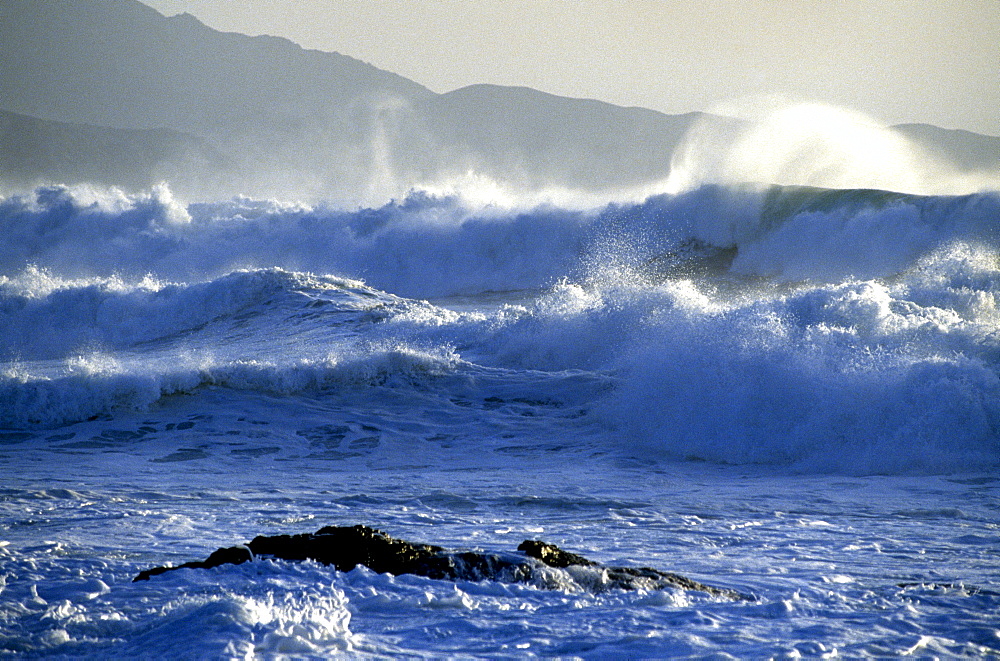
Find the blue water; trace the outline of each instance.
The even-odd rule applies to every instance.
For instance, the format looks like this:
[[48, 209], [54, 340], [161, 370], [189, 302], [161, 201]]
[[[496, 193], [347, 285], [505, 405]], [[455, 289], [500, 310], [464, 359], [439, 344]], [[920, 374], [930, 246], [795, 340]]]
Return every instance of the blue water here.
[[[182, 203], [164, 186], [139, 195], [91, 187], [50, 186], [0, 199], [0, 573], [0, 650], [33, 656], [247, 657], [277, 655], [666, 657], [1000, 654], [1000, 379], [1000, 195], [918, 196], [876, 191], [710, 185], [638, 200], [503, 202], [418, 192], [375, 209], [246, 199]], [[141, 568], [193, 560], [255, 536], [358, 523], [380, 527], [395, 536], [452, 547], [511, 551], [524, 538], [540, 538], [604, 562], [651, 566], [758, 596], [738, 604], [698, 593], [596, 591], [566, 575], [565, 589], [444, 581], [272, 562], [171, 573], [139, 585], [129, 581]]]

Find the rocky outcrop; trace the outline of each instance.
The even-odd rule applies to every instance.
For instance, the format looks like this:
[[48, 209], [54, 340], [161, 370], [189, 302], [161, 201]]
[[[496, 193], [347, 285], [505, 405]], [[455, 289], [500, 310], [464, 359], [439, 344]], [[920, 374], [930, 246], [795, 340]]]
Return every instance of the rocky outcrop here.
[[749, 598], [732, 590], [709, 586], [679, 575], [648, 568], [606, 566], [542, 541], [527, 540], [520, 544], [517, 553], [471, 551], [450, 551], [441, 547], [396, 539], [381, 531], [362, 525], [349, 527], [325, 527], [312, 534], [258, 536], [246, 545], [217, 549], [206, 560], [186, 563], [175, 567], [156, 567], [142, 572], [133, 579], [139, 581], [181, 568], [205, 569], [227, 564], [239, 564], [259, 558], [298, 561], [311, 560], [346, 572], [361, 564], [378, 573], [414, 574], [442, 580], [488, 580], [517, 583], [531, 583], [548, 588], [565, 587], [573, 583], [595, 591], [611, 589], [634, 590], [639, 589], [654, 590], [672, 588], [704, 592], [714, 596], [736, 599]]
[[705, 592], [715, 595], [738, 599], [747, 598], [731, 590], [717, 588], [703, 584], [683, 576], [646, 567], [625, 567], [605, 566], [578, 555], [563, 550], [555, 545], [533, 540], [526, 540], [519, 545], [518, 550], [524, 552], [527, 556], [538, 559], [550, 567], [561, 568], [579, 566], [599, 568], [609, 584], [621, 589], [661, 589], [669, 587]]

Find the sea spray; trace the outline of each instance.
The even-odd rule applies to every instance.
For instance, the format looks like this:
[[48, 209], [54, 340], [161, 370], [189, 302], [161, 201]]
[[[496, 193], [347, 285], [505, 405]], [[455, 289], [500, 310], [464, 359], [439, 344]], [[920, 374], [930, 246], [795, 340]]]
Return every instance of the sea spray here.
[[[587, 209], [506, 206], [420, 192], [379, 208], [350, 210], [245, 199], [187, 206], [181, 221], [169, 221], [175, 204], [165, 192], [135, 197], [108, 191], [109, 203], [87, 189], [53, 188], [2, 202], [5, 221], [40, 237], [28, 254], [7, 252], [0, 289], [0, 322], [4, 330], [3, 425], [18, 429], [56, 426], [123, 412], [153, 410], [177, 395], [194, 396], [211, 389], [304, 399], [367, 396], [425, 397], [492, 417], [501, 429], [517, 414], [519, 434], [555, 415], [615, 430], [602, 442], [608, 452], [656, 461], [690, 460], [789, 467], [799, 472], [933, 472], [994, 465], [998, 461], [997, 308], [997, 194], [928, 197], [887, 191], [706, 185], [690, 191]], [[95, 221], [117, 257], [86, 250], [93, 232], [47, 231]]]
[[1000, 187], [1000, 172], [971, 174], [962, 172], [956, 165], [933, 156], [902, 133], [860, 112], [816, 102], [798, 102], [776, 97], [730, 100], [706, 115], [690, 129], [672, 157], [670, 175], [662, 186], [667, 192], [676, 193], [710, 183], [730, 185], [752, 182], [762, 185], [799, 185], [843, 189], [871, 188], [926, 195], [967, 194]]
[[716, 249], [736, 249], [733, 271], [745, 275], [832, 281], [848, 276], [879, 277], [894, 275], [928, 251], [957, 240], [992, 246], [1000, 244], [995, 219], [1000, 211], [1000, 195], [989, 193], [951, 197], [923, 197], [873, 191], [842, 191], [789, 187], [751, 188], [710, 185], [676, 195], [657, 195], [638, 203], [614, 203], [588, 210], [537, 207], [467, 206], [463, 199], [418, 193], [379, 208], [350, 210], [236, 200], [229, 204], [190, 205], [185, 211], [191, 222], [167, 222], [176, 203], [145, 196], [120, 198], [118, 211], [90, 203], [71, 189], [47, 189], [35, 195], [9, 198], [0, 205], [3, 225], [12, 227], [13, 237], [0, 251], [0, 272], [10, 277], [33, 265], [70, 278], [122, 276], [134, 281], [146, 277], [188, 282], [214, 279], [237, 269], [282, 268], [358, 279], [384, 291], [413, 298], [549, 287], [565, 277], [580, 277], [597, 262], [614, 260], [638, 268], [695, 240]]

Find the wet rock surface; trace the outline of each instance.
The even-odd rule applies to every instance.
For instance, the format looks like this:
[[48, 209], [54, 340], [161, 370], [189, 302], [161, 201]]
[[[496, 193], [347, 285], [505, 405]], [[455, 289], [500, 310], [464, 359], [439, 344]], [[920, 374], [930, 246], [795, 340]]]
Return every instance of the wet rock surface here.
[[626, 567], [606, 566], [542, 541], [526, 540], [518, 546], [518, 552], [450, 551], [438, 546], [400, 540], [376, 529], [361, 525], [346, 527], [327, 526], [313, 533], [256, 537], [246, 545], [218, 549], [205, 560], [190, 562], [174, 567], [158, 567], [143, 571], [133, 579], [139, 582], [173, 570], [186, 568], [205, 569], [227, 564], [239, 564], [260, 558], [293, 561], [311, 560], [346, 572], [361, 564], [378, 573], [413, 574], [441, 580], [497, 581], [515, 583], [532, 583], [542, 587], [556, 589], [567, 585], [554, 570], [569, 571], [575, 584], [596, 591], [612, 589], [633, 590], [655, 590], [671, 588], [697, 591], [732, 599], [750, 599], [736, 591], [706, 585], [683, 576], [646, 567]]

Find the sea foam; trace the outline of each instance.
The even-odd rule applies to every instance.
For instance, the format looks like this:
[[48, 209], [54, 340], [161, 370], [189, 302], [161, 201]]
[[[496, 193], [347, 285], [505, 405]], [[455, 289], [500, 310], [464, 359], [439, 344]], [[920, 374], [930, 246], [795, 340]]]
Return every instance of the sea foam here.
[[12, 237], [0, 246], [0, 272], [9, 277], [32, 265], [72, 278], [122, 276], [133, 282], [149, 274], [158, 279], [187, 282], [214, 279], [237, 269], [279, 268], [359, 279], [376, 288], [412, 298], [551, 287], [561, 278], [582, 276], [585, 265], [581, 257], [639, 267], [692, 241], [736, 251], [733, 272], [791, 280], [835, 281], [845, 277], [881, 277], [894, 275], [920, 256], [954, 240], [993, 246], [1000, 244], [995, 220], [1000, 212], [1000, 195], [988, 193], [951, 197], [925, 197], [875, 191], [837, 191], [797, 187], [729, 187], [709, 185], [675, 195], [656, 195], [637, 203], [613, 203], [586, 210], [541, 205], [528, 208], [472, 204], [460, 197], [436, 197], [420, 191], [378, 208], [350, 210], [236, 200], [229, 203], [195, 204], [180, 208], [164, 189], [149, 195], [108, 194], [113, 202], [94, 201], [90, 190], [51, 187], [0, 201], [0, 224]]
[[[167, 192], [96, 200], [89, 191], [55, 187], [0, 202], [6, 223], [38, 239], [5, 253], [0, 291], [2, 426], [16, 429], [57, 426], [117, 412], [150, 410], [170, 396], [214, 389], [288, 397], [336, 397], [353, 392], [407, 398], [446, 417], [477, 402], [500, 415], [530, 413], [540, 436], [559, 438], [565, 414], [612, 430], [602, 442], [612, 451], [648, 461], [699, 460], [824, 472], [935, 472], [994, 466], [1000, 459], [998, 263], [996, 225], [1000, 200], [994, 193], [932, 198], [885, 191], [706, 185], [687, 192], [587, 208], [510, 207], [418, 192], [377, 209], [350, 210], [244, 199], [188, 206], [180, 218]], [[105, 248], [87, 251], [99, 227]], [[88, 231], [46, 231], [81, 226]]]

